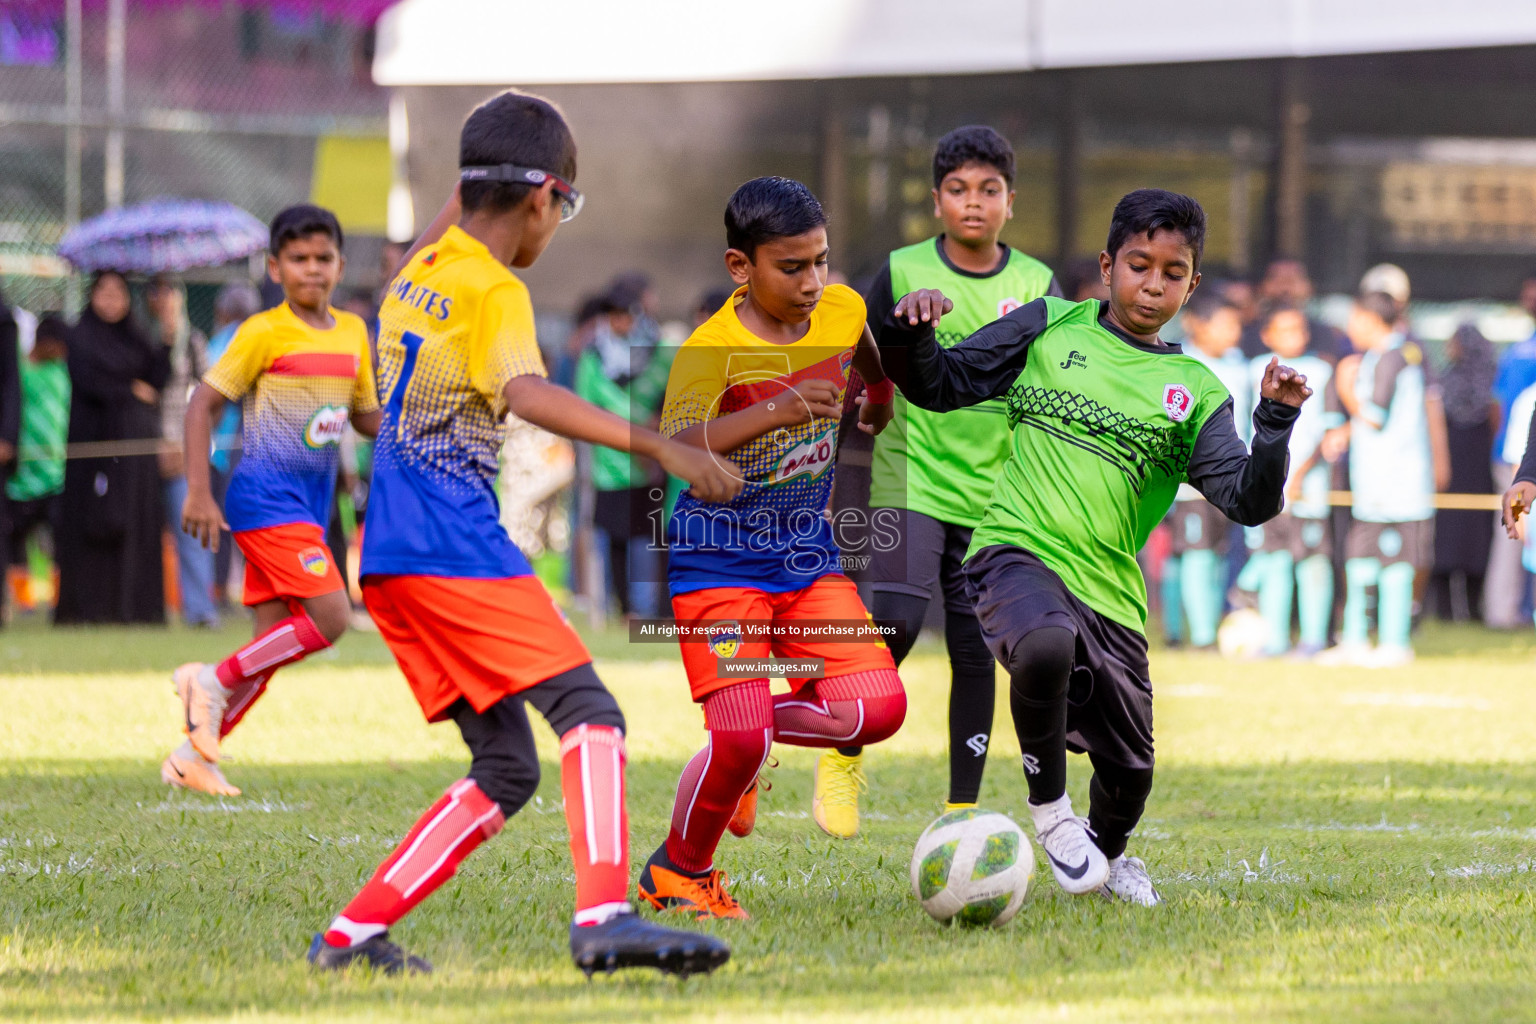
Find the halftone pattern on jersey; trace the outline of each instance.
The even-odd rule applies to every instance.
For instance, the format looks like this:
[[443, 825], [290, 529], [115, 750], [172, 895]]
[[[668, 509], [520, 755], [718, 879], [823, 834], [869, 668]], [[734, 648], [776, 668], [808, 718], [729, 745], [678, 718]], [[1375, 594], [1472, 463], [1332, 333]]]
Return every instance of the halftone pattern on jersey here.
[[[808, 421], [775, 429], [727, 453], [740, 470], [747, 485], [736, 499], [726, 504], [706, 504], [685, 493], [679, 498], [668, 526], [669, 577], [674, 593], [715, 586], [748, 586], [773, 591], [801, 589], [824, 574], [837, 571], [838, 551], [825, 515], [833, 484], [838, 434], [837, 420], [812, 416]], [[802, 402], [792, 389], [810, 379], [827, 380], [837, 387], [839, 404], [845, 394], [855, 346], [863, 329], [863, 301], [847, 287], [828, 287], [804, 338], [794, 344], [774, 344], [753, 336], [742, 324], [731, 302], [689, 337], [673, 364], [660, 428], [669, 437], [702, 423], [707, 434], [710, 422], [764, 402]]]

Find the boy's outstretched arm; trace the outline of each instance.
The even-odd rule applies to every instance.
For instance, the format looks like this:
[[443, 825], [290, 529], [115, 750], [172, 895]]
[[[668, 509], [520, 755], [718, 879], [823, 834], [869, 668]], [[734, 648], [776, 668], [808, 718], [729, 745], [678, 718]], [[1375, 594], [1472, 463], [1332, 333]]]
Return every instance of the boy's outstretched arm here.
[[1521, 540], [1517, 525], [1519, 518], [1530, 511], [1536, 499], [1536, 443], [1536, 417], [1532, 417], [1528, 432], [1528, 438], [1524, 456], [1516, 470], [1511, 484], [1503, 496], [1502, 522], [1510, 539]]
[[852, 365], [867, 386], [865, 392], [854, 399], [859, 409], [858, 427], [861, 431], [873, 435], [881, 433], [894, 416], [893, 394], [894, 384], [885, 374], [878, 347], [867, 323], [855, 348]]
[[708, 502], [729, 502], [741, 491], [744, 481], [739, 468], [719, 454], [684, 445], [602, 409], [540, 376], [529, 374], [512, 378], [502, 390], [510, 411], [519, 418], [558, 435], [652, 458], [670, 473], [688, 482], [695, 497]]
[[736, 412], [692, 425], [676, 433], [672, 440], [684, 445], [725, 455], [778, 428], [796, 426], [817, 418], [837, 419], [841, 414], [837, 386], [828, 380], [812, 378]]
[[905, 362], [905, 374], [895, 375], [907, 399], [919, 407], [940, 412], [971, 406], [1006, 393], [1025, 366], [1028, 347], [1048, 326], [1048, 311], [1043, 299], [1031, 302], [984, 327], [948, 350], [939, 345], [934, 329], [952, 305], [938, 290], [919, 290], [901, 298], [883, 323], [878, 339], [882, 364]]
[[1252, 450], [1246, 448], [1236, 432], [1231, 399], [1207, 419], [1197, 438], [1187, 468], [1188, 481], [1231, 520], [1245, 526], [1258, 526], [1280, 513], [1284, 503], [1284, 489], [1288, 470], [1290, 433], [1302, 405], [1312, 394], [1305, 377], [1271, 359], [1261, 383], [1261, 399], [1254, 413]]

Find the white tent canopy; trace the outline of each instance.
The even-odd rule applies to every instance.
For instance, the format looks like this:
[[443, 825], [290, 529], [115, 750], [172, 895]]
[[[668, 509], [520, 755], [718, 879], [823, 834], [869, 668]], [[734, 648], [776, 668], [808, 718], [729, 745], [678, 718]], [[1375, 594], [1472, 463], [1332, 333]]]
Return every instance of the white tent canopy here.
[[784, 6], [743, 3], [736, 0], [568, 0], [556, 5], [520, 0], [402, 0], [380, 20], [373, 78], [382, 86], [728, 81], [1005, 72], [1045, 68], [1421, 50], [1536, 43], [1536, 1], [1515, 0], [1188, 0], [1169, 8], [1151, 8], [1138, 0], [827, 0]]

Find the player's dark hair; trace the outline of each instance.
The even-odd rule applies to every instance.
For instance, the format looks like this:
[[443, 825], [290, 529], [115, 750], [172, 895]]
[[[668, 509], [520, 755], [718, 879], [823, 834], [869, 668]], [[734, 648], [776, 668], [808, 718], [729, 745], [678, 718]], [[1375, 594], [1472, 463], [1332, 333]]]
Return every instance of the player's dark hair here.
[[991, 127], [983, 125], [968, 125], [950, 131], [938, 141], [933, 158], [933, 182], [936, 189], [949, 174], [969, 164], [983, 164], [996, 168], [1011, 189], [1015, 178], [1016, 168], [1015, 154], [1008, 140]]
[[1106, 249], [1114, 259], [1128, 238], [1145, 233], [1150, 238], [1162, 229], [1178, 232], [1192, 252], [1192, 270], [1198, 271], [1206, 232], [1206, 216], [1200, 204], [1192, 197], [1161, 189], [1145, 188], [1130, 192], [1117, 203], [1113, 213]]
[[[540, 96], [508, 90], [482, 103], [469, 114], [460, 132], [459, 167], [509, 164], [546, 171], [574, 184], [576, 173], [576, 146], [572, 133], [558, 108]], [[524, 183], [474, 181], [461, 183], [460, 196], [464, 212], [483, 210], [496, 215], [516, 207], [536, 186]]]
[[34, 336], [36, 341], [54, 340], [67, 343], [70, 331], [68, 324], [60, 314], [46, 314], [38, 321]]
[[797, 236], [826, 224], [827, 219], [821, 204], [804, 184], [789, 178], [770, 176], [753, 179], [738, 187], [728, 201], [724, 218], [728, 247], [742, 252], [750, 259], [754, 259], [757, 247], [777, 238]]
[[271, 223], [269, 245], [269, 252], [276, 257], [285, 244], [317, 234], [325, 234], [333, 240], [338, 250], [342, 248], [344, 241], [342, 229], [335, 215], [329, 210], [311, 204], [301, 204], [288, 207], [278, 213]]
[[1275, 319], [1283, 315], [1298, 314], [1305, 317], [1305, 311], [1302, 306], [1295, 303], [1282, 301], [1268, 304], [1260, 311], [1259, 324], [1261, 330], [1267, 330]]
[[1222, 309], [1236, 309], [1236, 305], [1218, 290], [1201, 288], [1195, 291], [1186, 304], [1185, 311], [1190, 315], [1205, 322]]
[[1358, 297], [1355, 301], [1357, 307], [1379, 319], [1385, 325], [1390, 327], [1397, 322], [1401, 314], [1401, 308], [1395, 299], [1389, 294], [1382, 292], [1371, 292]]

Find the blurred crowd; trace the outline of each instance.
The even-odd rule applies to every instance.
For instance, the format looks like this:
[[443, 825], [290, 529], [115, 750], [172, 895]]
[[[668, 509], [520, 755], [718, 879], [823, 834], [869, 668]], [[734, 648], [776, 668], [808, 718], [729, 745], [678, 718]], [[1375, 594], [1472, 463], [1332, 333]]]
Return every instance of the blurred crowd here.
[[[1253, 408], [1252, 369], [1270, 355], [1319, 367], [1326, 428], [1309, 480], [1324, 480], [1322, 496], [1294, 485], [1290, 501], [1299, 516], [1310, 501], [1329, 528], [1325, 550], [1299, 542], [1283, 573], [1264, 559], [1279, 547], [1228, 523], [1188, 525], [1190, 493], [1151, 537], [1142, 560], [1168, 643], [1213, 647], [1220, 622], [1253, 607], [1271, 621], [1240, 653], [1278, 654], [1281, 614], [1288, 653], [1309, 654], [1382, 613], [1380, 583], [1372, 580], [1352, 610], [1348, 544], [1359, 495], [1351, 476], [1349, 424], [1359, 419], [1357, 376], [1394, 350], [1417, 375], [1421, 429], [1400, 453], [1419, 443], [1429, 488], [1456, 500], [1429, 503], [1433, 526], [1422, 557], [1413, 562], [1412, 612], [1512, 629], [1530, 622], [1536, 550], [1495, 542], [1496, 513], [1463, 497], [1497, 494], [1509, 483], [1536, 406], [1536, 336], [1498, 349], [1470, 322], [1437, 344], [1415, 339], [1410, 321], [1411, 281], [1401, 269], [1385, 264], [1367, 273], [1346, 317], [1324, 318], [1305, 265], [1280, 258], [1254, 280], [1207, 280], [1175, 325], [1188, 351], [1201, 357], [1229, 384], [1240, 424]], [[239, 604], [237, 552], [226, 542], [215, 556], [181, 533], [178, 520], [186, 489], [183, 420], [188, 394], [247, 317], [281, 298], [243, 282], [223, 286], [215, 300], [211, 336], [190, 323], [184, 285], [168, 275], [137, 283], [109, 271], [91, 280], [86, 306], [75, 321], [0, 305], [0, 472], [5, 488], [6, 615], [49, 614], [56, 623], [164, 623], [173, 616], [193, 626], [212, 626]], [[549, 582], [571, 591], [593, 616], [647, 617], [665, 614], [660, 538], [679, 485], [648, 460], [604, 449], [584, 449], [513, 423], [502, 467], [503, 520]], [[560, 330], [542, 330], [550, 377], [601, 407], [654, 427], [676, 345], [730, 299], [728, 287], [705, 288], [691, 303], [690, 321], [663, 322], [661, 298], [643, 272], [618, 275], [579, 303]], [[354, 435], [348, 441], [329, 541], [339, 564], [355, 568], [358, 531], [365, 520], [369, 445]], [[217, 497], [240, 456], [240, 408], [231, 405], [218, 425], [209, 457]], [[1105, 297], [1096, 260], [1065, 266], [1057, 277], [1069, 300]], [[1326, 619], [1307, 595], [1324, 553], [1329, 578]], [[354, 291], [340, 304], [375, 324], [379, 295]], [[857, 503], [857, 455], [837, 500]], [[1535, 276], [1518, 298], [1536, 318]], [[402, 250], [388, 247], [380, 277], [387, 281]], [[1289, 644], [1294, 614], [1301, 623], [1302, 642]]]

